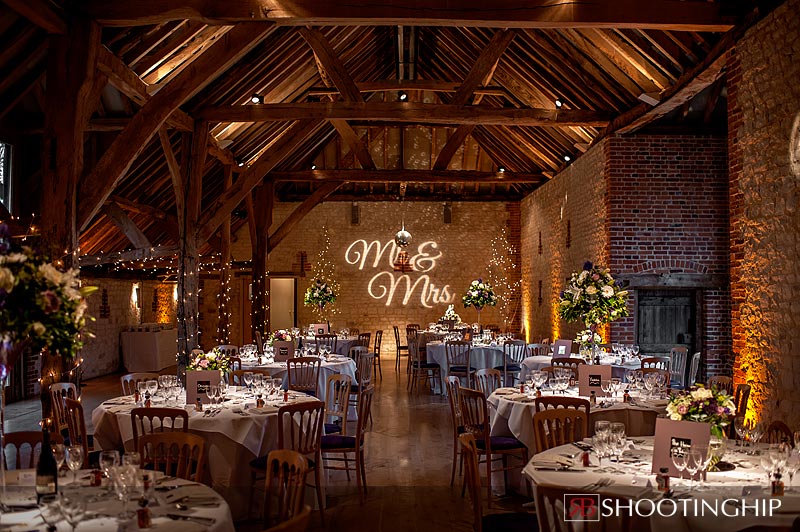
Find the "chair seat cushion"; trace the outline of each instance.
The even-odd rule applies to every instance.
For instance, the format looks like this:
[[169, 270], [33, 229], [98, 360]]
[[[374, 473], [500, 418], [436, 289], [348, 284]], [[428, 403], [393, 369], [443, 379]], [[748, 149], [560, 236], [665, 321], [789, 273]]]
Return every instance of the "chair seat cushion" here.
[[535, 532], [539, 530], [538, 522], [536, 516], [532, 514], [524, 512], [516, 512], [512, 513], [501, 513], [486, 515], [482, 517], [482, 528], [484, 532]]
[[521, 367], [519, 365], [515, 364], [510, 364], [504, 367], [503, 365], [497, 366], [494, 369], [501, 371], [516, 372], [517, 372], [521, 371]]
[[[520, 448], [525, 448], [525, 445], [520, 441], [512, 437], [497, 436], [493, 437], [490, 437], [490, 442], [492, 450], [510, 450]], [[478, 449], [485, 450], [485, 441], [481, 439], [476, 440], [476, 445]]]
[[440, 369], [440, 365], [436, 363], [422, 362], [424, 363], [414, 362], [413, 365], [414, 368], [429, 369]]
[[341, 425], [336, 423], [326, 423], [324, 424], [325, 434], [336, 434], [341, 433]]
[[356, 440], [355, 436], [327, 435], [321, 437], [321, 448], [323, 451], [327, 449], [355, 448]]
[[[451, 366], [450, 369], [450, 373], [458, 372], [461, 373], [466, 373], [467, 371], [467, 366], [459, 365], [455, 366]], [[470, 366], [469, 368], [469, 372], [475, 372], [476, 368]]]

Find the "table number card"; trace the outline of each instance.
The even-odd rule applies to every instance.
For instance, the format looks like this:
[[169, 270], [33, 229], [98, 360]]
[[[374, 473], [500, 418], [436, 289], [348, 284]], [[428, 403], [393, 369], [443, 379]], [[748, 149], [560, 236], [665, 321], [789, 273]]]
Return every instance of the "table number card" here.
[[318, 324], [311, 324], [311, 327], [314, 332], [315, 335], [320, 334], [328, 334], [329, 331], [328, 324], [316, 323]]
[[219, 385], [221, 378], [219, 370], [212, 370], [208, 371], [186, 371], [186, 404], [195, 404], [199, 397], [204, 404], [208, 403], [208, 399], [206, 395], [206, 390], [211, 386], [215, 386]]
[[571, 357], [572, 340], [568, 340], [558, 339], [553, 344], [553, 357]]
[[[654, 474], [659, 472], [660, 468], [665, 467], [669, 469], [670, 476], [677, 477], [682, 476], [672, 461], [671, 453], [674, 448], [679, 452], [688, 452], [691, 446], [708, 447], [710, 436], [710, 424], [685, 421], [675, 421], [667, 419], [657, 418], [656, 422], [652, 468]], [[688, 479], [688, 474], [684, 473], [684, 477]]]
[[294, 356], [294, 343], [285, 341], [275, 341], [272, 346], [273, 348], [274, 360], [277, 362], [282, 362], [286, 361]]
[[601, 390], [601, 382], [610, 380], [612, 376], [612, 367], [609, 365], [598, 365], [578, 364], [578, 373], [579, 395], [587, 398], [593, 390], [598, 397], [604, 397], [608, 395]]

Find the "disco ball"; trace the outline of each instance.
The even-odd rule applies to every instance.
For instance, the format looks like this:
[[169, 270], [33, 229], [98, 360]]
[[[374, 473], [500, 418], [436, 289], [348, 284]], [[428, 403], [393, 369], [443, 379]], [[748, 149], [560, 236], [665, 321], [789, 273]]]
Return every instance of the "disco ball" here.
[[406, 247], [410, 243], [411, 239], [411, 234], [404, 229], [397, 232], [394, 238], [395, 243], [400, 247]]

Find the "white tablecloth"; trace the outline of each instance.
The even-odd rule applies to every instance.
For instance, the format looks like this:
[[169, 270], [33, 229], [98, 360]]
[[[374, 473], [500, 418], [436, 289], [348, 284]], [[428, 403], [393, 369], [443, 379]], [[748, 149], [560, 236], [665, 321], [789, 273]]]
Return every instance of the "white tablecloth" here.
[[[230, 394], [232, 398], [218, 414], [211, 417], [195, 411], [193, 406], [188, 406], [189, 416], [189, 431], [205, 437], [207, 454], [206, 471], [212, 487], [226, 498], [234, 515], [238, 518], [246, 515], [250, 486], [249, 462], [254, 458], [265, 455], [277, 448], [278, 439], [277, 413], [283, 397], [275, 401], [270, 401], [265, 408], [245, 408], [255, 402], [241, 403], [235, 394]], [[92, 421], [95, 427], [94, 438], [96, 448], [133, 450], [133, 439], [130, 412], [134, 406], [132, 396], [124, 396], [106, 401], [92, 412]], [[292, 401], [308, 401], [317, 399], [293, 391]], [[244, 408], [248, 415], [233, 413], [236, 408]]]
[[[678, 514], [671, 517], [652, 517], [634, 530], [645, 530], [648, 523], [653, 532], [729, 532], [742, 530], [755, 525], [772, 526], [790, 526], [800, 513], [800, 491], [789, 491], [781, 500], [781, 510], [771, 516], [753, 515], [754, 498], [770, 502], [770, 495], [766, 487], [766, 474], [758, 465], [759, 457], [747, 457], [730, 449], [730, 443], [723, 460], [736, 464], [736, 469], [729, 472], [711, 472], [707, 474], [707, 488], [701, 491], [695, 490], [687, 500], [688, 516], [684, 515], [682, 502], [678, 507]], [[555, 457], [566, 454], [573, 455], [579, 450], [571, 444], [548, 450], [533, 457], [523, 472], [535, 485], [549, 485], [575, 489], [572, 493], [598, 493], [635, 500], [657, 497], [657, 493], [646, 487], [649, 480], [655, 486], [654, 476], [651, 472], [652, 454], [652, 438], [643, 438], [643, 442], [634, 449], [625, 453], [625, 459], [622, 464], [615, 464], [616, 471], [609, 470], [606, 458], [603, 467], [598, 469], [596, 456], [591, 456], [592, 468], [572, 467], [570, 471], [555, 471], [548, 469], [537, 469], [535, 464], [550, 461]], [[729, 498], [741, 500], [745, 488], [749, 493], [747, 503], [751, 509], [746, 515], [726, 516], [720, 512], [716, 517], [708, 514], [704, 517], [695, 516], [694, 505], [701, 506], [701, 500], [713, 501]], [[671, 478], [671, 486], [679, 496], [683, 497], [688, 489], [688, 480]], [[605, 530], [614, 530], [620, 527], [609, 522], [591, 523], [585, 530], [598, 530], [601, 525], [605, 525]], [[605, 487], [592, 489], [590, 484], [606, 478], [611, 484]], [[670, 513], [671, 504], [665, 504], [663, 513]], [[727, 514], [733, 514], [734, 507], [728, 504]], [[543, 509], [537, 508], [537, 513], [541, 513]]]
[[153, 332], [120, 332], [124, 366], [128, 372], [157, 372], [163, 369], [176, 364], [177, 340], [177, 328]]
[[[349, 355], [350, 348], [354, 346], [358, 341], [358, 336], [350, 336], [346, 338], [337, 337], [336, 353], [345, 356]], [[302, 337], [303, 346], [316, 346], [316, 341], [314, 337]]]
[[[180, 479], [164, 477], [157, 481], [156, 501], [151, 506], [152, 530], [168, 530], [172, 532], [190, 532], [206, 530], [210, 532], [234, 532], [234, 526], [229, 506], [219, 495], [206, 486]], [[116, 516], [121, 510], [121, 503], [104, 487], [77, 486], [70, 483], [73, 474], [68, 473], [66, 477], [59, 479], [59, 490], [75, 494], [87, 499], [96, 499], [96, 502], [87, 502], [87, 512], [98, 517], [82, 520], [77, 528], [82, 532], [102, 532], [119, 529], [119, 523]], [[6, 472], [8, 504], [28, 504], [36, 502], [34, 470], [16, 470]], [[0, 529], [11, 532], [26, 531], [39, 527], [44, 530], [38, 509], [0, 514]], [[216, 499], [217, 505], [198, 506], [182, 511], [174, 506], [173, 502], [187, 496], [209, 499]], [[214, 519], [213, 524], [202, 525], [190, 520], [175, 520], [168, 518], [167, 514]], [[72, 530], [65, 519], [58, 524], [58, 532], [68, 532]], [[129, 511], [134, 511], [138, 507], [132, 497], [128, 504]], [[137, 530], [135, 516], [129, 526], [129, 530]], [[79, 471], [77, 475], [79, 479], [88, 475], [90, 471]], [[168, 486], [182, 486], [178, 488], [160, 491]]]
[[[322, 361], [317, 388], [317, 396], [320, 400], [325, 401], [326, 393], [327, 380], [330, 375], [337, 374], [349, 375], [354, 383], [356, 383], [356, 364], [354, 360], [344, 356], [338, 356]], [[274, 362], [267, 364], [258, 365], [256, 361], [242, 360], [242, 365], [243, 369], [264, 369], [270, 372], [270, 377], [283, 379], [284, 389], [288, 383], [287, 378], [288, 374], [286, 362]]]
[[[502, 346], [477, 346], [473, 345], [470, 354], [470, 365], [476, 369], [492, 368], [503, 365], [504, 354]], [[436, 363], [440, 365], [442, 373], [442, 378], [445, 382], [449, 374], [446, 352], [444, 343], [440, 342], [427, 342], [427, 361]]]
[[[535, 441], [533, 424], [534, 400], [525, 396], [510, 388], [500, 388], [489, 397], [491, 432], [491, 436], [512, 436], [523, 442], [528, 448], [532, 455], [535, 451]], [[653, 435], [655, 428], [655, 420], [658, 415], [665, 413], [665, 407], [658, 403], [640, 402], [635, 406], [628, 403], [616, 402], [607, 407], [595, 407], [590, 411], [589, 436], [593, 433], [594, 422], [600, 420], [625, 423], [627, 434], [631, 436]]]
[[[543, 355], [527, 357], [521, 364], [520, 380], [524, 380], [528, 374], [539, 370], [552, 364], [552, 357]], [[624, 365], [608, 364], [604, 361], [600, 364], [612, 366], [612, 377], [619, 378], [624, 381], [625, 377], [625, 373], [629, 370], [633, 370], [640, 369], [642, 363], [637, 359], [633, 359], [626, 362]]]

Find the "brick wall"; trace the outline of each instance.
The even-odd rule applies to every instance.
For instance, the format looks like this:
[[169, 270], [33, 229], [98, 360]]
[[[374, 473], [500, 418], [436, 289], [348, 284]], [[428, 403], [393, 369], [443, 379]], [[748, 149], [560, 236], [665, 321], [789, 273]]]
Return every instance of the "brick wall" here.
[[567, 324], [558, 318], [556, 307], [559, 294], [570, 274], [581, 269], [586, 260], [606, 264], [608, 256], [608, 240], [606, 222], [607, 185], [605, 180], [607, 141], [603, 141], [591, 149], [556, 177], [535, 191], [521, 202], [521, 231], [523, 323], [529, 340], [538, 341], [544, 338], [573, 338], [583, 327], [579, 323]]
[[728, 65], [729, 147], [730, 154], [731, 250], [732, 326], [735, 380], [752, 385], [749, 408], [752, 416], [768, 421], [779, 419], [794, 427], [800, 425], [800, 354], [800, 270], [797, 263], [800, 256], [800, 169], [792, 166], [792, 159], [799, 161], [798, 142], [800, 135], [800, 16], [800, 0], [789, 0], [749, 30], [732, 51]]
[[[728, 271], [728, 193], [726, 147], [726, 138], [701, 136], [642, 136], [616, 137], [609, 140], [607, 173], [609, 193], [610, 268], [615, 275], [629, 279], [639, 274], [652, 273], [664, 274], [681, 273], [726, 276]], [[701, 334], [695, 343], [696, 350], [701, 351], [708, 374], [730, 374], [729, 296], [726, 287], [707, 284], [698, 293]], [[612, 327], [612, 340], [632, 344], [636, 339], [634, 311], [631, 298], [631, 315], [614, 323]]]

